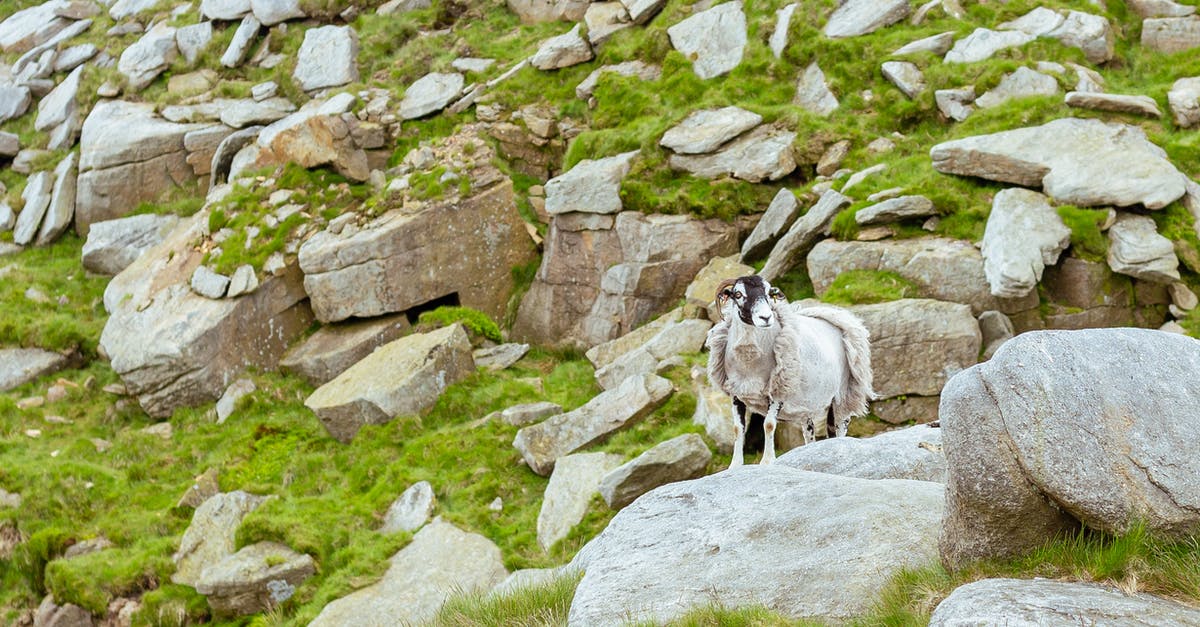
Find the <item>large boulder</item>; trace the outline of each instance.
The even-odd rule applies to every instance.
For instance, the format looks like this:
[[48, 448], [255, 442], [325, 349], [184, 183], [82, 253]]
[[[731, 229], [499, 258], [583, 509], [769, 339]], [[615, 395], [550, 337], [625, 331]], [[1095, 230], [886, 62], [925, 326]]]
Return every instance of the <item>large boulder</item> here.
[[58, 353], [34, 348], [0, 348], [0, 392], [4, 392], [29, 382], [42, 376], [61, 370], [67, 366], [69, 362], [68, 358]]
[[904, 479], [945, 483], [946, 460], [941, 450], [942, 437], [940, 428], [918, 425], [913, 427], [886, 432], [869, 438], [840, 437], [820, 440], [792, 450], [778, 458], [776, 463], [801, 470], [868, 479]]
[[704, 475], [712, 458], [712, 452], [700, 436], [693, 433], [688, 433], [657, 444], [634, 459], [614, 469], [603, 477], [599, 486], [600, 493], [610, 508], [617, 509], [625, 507], [644, 494], [662, 485], [696, 478]]
[[912, 394], [929, 396], [938, 394], [948, 379], [958, 372], [976, 363], [981, 346], [981, 332], [969, 306], [961, 304], [925, 299], [904, 299], [883, 303], [850, 307], [870, 331], [872, 368], [875, 374], [874, 387], [879, 399]]
[[1071, 233], [1045, 195], [1027, 189], [1009, 188], [995, 194], [985, 229], [981, 251], [984, 261], [984, 269], [992, 295], [1001, 298], [1019, 299], [1030, 294], [1041, 280], [1043, 269], [1056, 263], [1059, 256], [1070, 243]]
[[426, 481], [420, 481], [408, 487], [389, 507], [378, 533], [385, 534], [401, 532], [415, 532], [429, 521], [437, 502], [431, 484]]
[[74, 218], [77, 186], [77, 171], [78, 155], [72, 151], [55, 166], [54, 175], [55, 180], [50, 201], [34, 242], [37, 246], [47, 246], [55, 241], [68, 230]]
[[439, 518], [427, 525], [413, 537], [413, 541], [390, 559], [390, 565], [380, 581], [327, 604], [309, 627], [340, 627], [344, 625], [374, 625], [419, 624], [433, 617], [448, 597], [454, 594], [468, 594], [488, 591], [508, 577], [500, 550], [492, 541], [480, 535], [463, 531]]
[[76, 231], [85, 237], [92, 223], [121, 217], [135, 209], [141, 202], [157, 200], [163, 194], [195, 180], [195, 174], [187, 162], [188, 153], [184, 144], [185, 134], [202, 127], [197, 125], [172, 123], [155, 116], [154, 105], [119, 101], [99, 101], [84, 121], [80, 141], [80, 158], [76, 200]]
[[325, 25], [305, 31], [304, 39], [298, 52], [296, 66], [293, 75], [300, 87], [309, 92], [325, 88], [343, 85], [356, 81], [359, 77], [357, 61], [359, 46], [357, 32], [350, 25], [344, 26]]
[[791, 618], [842, 622], [867, 611], [881, 583], [902, 568], [923, 566], [934, 558], [933, 544], [941, 523], [942, 487], [936, 483], [894, 480], [867, 480], [801, 471], [781, 465], [751, 465], [656, 489], [622, 510], [600, 535], [582, 549], [571, 564], [585, 573], [571, 604], [568, 624], [583, 625], [633, 622], [666, 623], [695, 607], [716, 604], [729, 608], [760, 605]]
[[1022, 128], [944, 142], [933, 147], [930, 153], [935, 169], [945, 173], [979, 177], [1029, 187], [1041, 187], [1045, 193], [1060, 202], [1084, 206], [1127, 206], [1141, 204], [1151, 209], [1161, 209], [1185, 194], [1186, 177], [1167, 160], [1165, 152], [1147, 139], [1145, 133], [1138, 127], [1092, 119], [1063, 118], [1035, 127]]
[[272, 610], [282, 604], [288, 597], [280, 598], [280, 591], [288, 589], [292, 590], [317, 572], [315, 562], [310, 556], [297, 553], [285, 545], [273, 542], [260, 542], [243, 548], [203, 570], [194, 585], [197, 592], [206, 596], [210, 606], [217, 616], [243, 616]]
[[577, 409], [550, 418], [540, 423], [519, 429], [513, 443], [533, 472], [547, 477], [554, 469], [557, 459], [605, 438], [612, 433], [628, 426], [647, 416], [665, 402], [674, 391], [670, 381], [652, 374], [629, 378], [617, 388], [601, 393]]
[[[341, 174], [352, 180], [363, 181], [367, 179], [370, 168], [366, 154], [355, 141], [349, 126], [343, 117], [355, 100], [352, 94], [341, 94], [324, 101], [312, 100], [298, 111], [280, 119], [258, 132], [256, 142], [259, 151], [255, 158], [257, 166], [280, 165], [291, 162], [306, 168], [330, 165]], [[214, 165], [218, 160], [214, 154]], [[236, 133], [229, 137], [240, 136]]]
[[835, 39], [853, 37], [870, 33], [900, 21], [908, 15], [911, 9], [911, 3], [906, 0], [887, 0], [882, 2], [875, 0], [849, 0], [838, 7], [833, 13], [824, 27], [823, 32], [827, 37]]
[[463, 326], [457, 324], [431, 332], [409, 335], [381, 347], [318, 389], [305, 401], [305, 405], [314, 411], [331, 435], [343, 443], [348, 443], [364, 425], [385, 423], [400, 415], [417, 414], [433, 405], [448, 386], [466, 377], [475, 371], [469, 340]]
[[281, 368], [300, 376], [314, 386], [320, 386], [330, 381], [369, 355], [376, 349], [408, 333], [411, 329], [411, 325], [403, 313], [375, 318], [348, 321], [343, 323], [324, 325], [302, 343], [291, 349], [280, 361]]
[[667, 32], [673, 47], [693, 61], [693, 72], [703, 80], [729, 73], [740, 64], [747, 41], [747, 24], [741, 0], [734, 0], [697, 13], [668, 28]]
[[1189, 337], [1140, 328], [1023, 333], [1005, 343], [990, 360], [955, 376], [943, 390], [940, 415], [948, 464], [946, 518], [940, 544], [943, 562], [953, 567], [977, 559], [1012, 556], [1031, 550], [1055, 534], [1073, 530], [1080, 523], [1098, 531], [1121, 533], [1143, 522], [1150, 532], [1180, 535], [1200, 530], [1200, 457], [1192, 444], [1200, 440], [1200, 387], [1192, 375], [1200, 365], [1200, 343]]
[[131, 394], [137, 397], [143, 409], [152, 416], [168, 417], [175, 409], [218, 399], [240, 371], [249, 366], [272, 369], [290, 342], [312, 323], [298, 266], [291, 262], [278, 274], [266, 278], [254, 293], [235, 299], [212, 300], [194, 293], [188, 284], [203, 255], [192, 246], [206, 231], [209, 212], [203, 210], [180, 225], [162, 244], [152, 249], [112, 279], [105, 291], [104, 304], [110, 314], [99, 343]]
[[556, 543], [567, 536], [573, 527], [579, 523], [586, 514], [601, 481], [609, 471], [621, 464], [622, 456], [603, 452], [569, 454], [558, 459], [545, 490], [537, 521], [537, 540], [542, 549], [547, 551]]
[[181, 539], [179, 548], [173, 556], [176, 569], [170, 578], [173, 583], [195, 586], [206, 569], [233, 555], [236, 549], [235, 537], [237, 529], [244, 517], [264, 503], [267, 498], [240, 491], [217, 494], [204, 501], [194, 512], [191, 523]]
[[1032, 580], [1010, 579], [984, 579], [958, 587], [938, 605], [930, 618], [930, 627], [954, 627], [964, 625], [1158, 625], [1200, 625], [1200, 610], [1167, 599], [1144, 593], [1132, 594], [1122, 589], [1095, 584], [1038, 579]]

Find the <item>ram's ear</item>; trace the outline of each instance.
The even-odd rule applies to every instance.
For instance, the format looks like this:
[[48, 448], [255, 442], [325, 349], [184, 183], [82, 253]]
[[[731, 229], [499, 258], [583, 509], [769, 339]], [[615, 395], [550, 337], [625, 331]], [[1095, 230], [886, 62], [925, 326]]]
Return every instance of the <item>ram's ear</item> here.
[[714, 299], [719, 306], [723, 306], [733, 295], [732, 286], [736, 283], [736, 279], [727, 279], [719, 284], [716, 291], [716, 295]]
[[771, 287], [768, 293], [771, 299], [778, 302], [783, 302], [787, 300], [783, 292], [779, 288], [775, 287]]

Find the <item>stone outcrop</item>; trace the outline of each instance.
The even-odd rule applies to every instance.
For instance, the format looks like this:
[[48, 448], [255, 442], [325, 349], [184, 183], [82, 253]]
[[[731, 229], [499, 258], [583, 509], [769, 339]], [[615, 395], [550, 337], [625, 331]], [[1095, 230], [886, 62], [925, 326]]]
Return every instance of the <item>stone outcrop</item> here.
[[1200, 123], [1200, 77], [1189, 77], [1176, 80], [1167, 95], [1171, 111], [1176, 124], [1184, 128], [1190, 128]]
[[1200, 624], [1200, 611], [1173, 601], [1143, 593], [1132, 594], [1122, 589], [1096, 584], [1037, 579], [1033, 580], [1009, 579], [985, 579], [958, 587], [936, 607], [930, 619], [930, 627], [946, 627], [969, 624], [1049, 624], [1170, 625]]
[[410, 331], [411, 325], [402, 313], [375, 318], [358, 320], [322, 326], [311, 336], [285, 354], [279, 364], [282, 369], [297, 374], [314, 386], [323, 385], [369, 355], [377, 348], [401, 337]]
[[693, 61], [693, 71], [703, 80], [729, 73], [740, 64], [747, 41], [747, 24], [741, 0], [734, 0], [697, 13], [672, 26], [667, 30], [672, 46]]
[[359, 46], [357, 32], [350, 26], [338, 26], [328, 25], [307, 30], [298, 53], [294, 77], [302, 89], [310, 92], [325, 88], [343, 85], [356, 81], [359, 77], [357, 59]]
[[908, 195], [888, 199], [855, 211], [855, 222], [861, 226], [890, 223], [913, 218], [926, 218], [938, 213], [932, 201], [923, 196], [915, 195]]
[[572, 528], [583, 519], [603, 477], [624, 460], [621, 456], [608, 453], [597, 452], [567, 455], [558, 459], [547, 485], [537, 519], [537, 540], [542, 549], [548, 551], [553, 545], [567, 536]]
[[1156, 283], [1170, 284], [1180, 279], [1178, 268], [1179, 262], [1176, 256], [1174, 245], [1169, 239], [1159, 234], [1154, 220], [1146, 216], [1121, 213], [1109, 231], [1108, 264], [1114, 271], [1140, 279]]
[[1011, 187], [995, 194], [985, 230], [981, 251], [984, 261], [984, 270], [993, 295], [999, 298], [1019, 299], [1028, 295], [1041, 280], [1044, 267], [1056, 264], [1059, 256], [1070, 243], [1071, 233], [1046, 197], [1034, 191]]
[[463, 91], [465, 80], [462, 74], [456, 73], [435, 73], [427, 74], [410, 85], [405, 91], [405, 96], [400, 105], [400, 114], [403, 119], [416, 119], [441, 110], [449, 105], [461, 95]]
[[926, 88], [926, 83], [922, 72], [916, 64], [904, 61], [889, 61], [882, 64], [881, 69], [883, 76], [895, 85], [908, 99], [916, 99]]
[[838, 99], [831, 89], [823, 72], [816, 62], [809, 64], [799, 78], [794, 103], [799, 106], [811, 112], [824, 117], [831, 115], [839, 106]]
[[[351, 94], [344, 93], [324, 101], [317, 100], [311, 101], [298, 111], [280, 119], [257, 133], [256, 144], [258, 151], [253, 157], [255, 167], [281, 165], [291, 162], [306, 168], [330, 165], [341, 174], [352, 180], [365, 181], [369, 174], [370, 166], [363, 148], [357, 143], [343, 114], [347, 112], [357, 99]], [[216, 155], [214, 155], [213, 173], [219, 172]], [[236, 133], [229, 137], [239, 137]]]
[[918, 426], [887, 432], [867, 438], [840, 437], [820, 440], [792, 450], [778, 458], [775, 463], [801, 470], [865, 479], [904, 479], [945, 483], [946, 461], [941, 449], [941, 430], [924, 425]]
[[176, 29], [164, 21], [155, 25], [140, 39], [122, 52], [117, 66], [119, 71], [127, 78], [130, 89], [136, 92], [146, 87], [166, 69], [178, 54], [176, 43]]
[[704, 475], [712, 458], [712, 451], [699, 435], [690, 433], [676, 437], [656, 445], [632, 460], [608, 472], [599, 483], [600, 494], [612, 509], [621, 509], [642, 495], [658, 487], [672, 483], [696, 478]]
[[1058, 82], [1054, 77], [1025, 67], [1021, 67], [1013, 72], [1004, 76], [996, 87], [986, 92], [973, 100], [973, 104], [982, 108], [989, 108], [998, 106], [1012, 99], [1024, 97], [1054, 95], [1059, 93]]
[[597, 368], [595, 377], [600, 387], [607, 390], [617, 387], [628, 377], [656, 372], [664, 361], [686, 352], [698, 352], [703, 348], [708, 330], [712, 327], [712, 323], [705, 319], [686, 319], [675, 322], [666, 323], [642, 345], [634, 348]]
[[507, 0], [507, 6], [526, 23], [561, 21], [568, 21], [577, 22], [582, 20], [590, 3], [590, 0]]
[[1070, 107], [1139, 115], [1152, 118], [1161, 118], [1162, 113], [1154, 99], [1148, 96], [1095, 93], [1073, 91], [1066, 94], [1064, 102]]
[[1134, 280], [1127, 276], [1115, 274], [1107, 263], [1084, 260], [1076, 257], [1065, 257], [1055, 266], [1046, 268], [1042, 282], [1046, 298], [1040, 324], [1031, 326], [1024, 321], [1013, 320], [1014, 325], [1022, 331], [1031, 328], [1060, 329], [1066, 330], [1103, 327], [1125, 326], [1158, 327], [1164, 320], [1168, 299], [1163, 286]]

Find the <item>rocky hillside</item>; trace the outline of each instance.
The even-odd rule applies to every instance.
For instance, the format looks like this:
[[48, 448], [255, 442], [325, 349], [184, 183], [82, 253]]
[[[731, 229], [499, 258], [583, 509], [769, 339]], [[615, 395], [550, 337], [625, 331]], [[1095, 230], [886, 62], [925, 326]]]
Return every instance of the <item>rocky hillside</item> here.
[[[1000, 2], [579, 0], [199, 0], [8, 0], [0, 12], [0, 620], [18, 625], [354, 624], [377, 616], [417, 623], [433, 619], [450, 593], [566, 590], [546, 622], [676, 621], [698, 606], [761, 606], [778, 620], [881, 621], [879, 589], [922, 567], [961, 571], [982, 559], [1014, 559], [1082, 527], [1117, 536], [1139, 530], [1185, 547], [1198, 525], [1196, 401], [1194, 334], [1200, 333], [1200, 142], [1200, 19], [1194, 6], [1169, 0]], [[733, 442], [729, 400], [707, 383], [703, 347], [719, 280], [757, 271], [792, 297], [848, 306], [870, 328], [877, 399], [850, 431], [859, 437], [797, 448], [773, 467], [725, 472]], [[1159, 611], [1167, 623], [1199, 623], [1200, 581], [1121, 580], [1145, 605], [1104, 605], [1112, 587], [1048, 588], [1005, 574], [916, 601], [916, 620], [1038, 620], [1039, 594], [1074, 598], [1070, 616], [1092, 622]], [[804, 441], [790, 425], [778, 434], [784, 451]], [[1200, 559], [1182, 548], [1185, 571]]]

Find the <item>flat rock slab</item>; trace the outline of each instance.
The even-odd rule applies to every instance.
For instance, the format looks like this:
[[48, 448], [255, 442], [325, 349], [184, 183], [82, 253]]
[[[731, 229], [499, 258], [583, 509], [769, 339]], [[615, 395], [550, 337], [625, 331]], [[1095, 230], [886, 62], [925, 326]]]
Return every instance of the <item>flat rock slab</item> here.
[[400, 415], [417, 414], [433, 405], [446, 387], [475, 372], [469, 340], [461, 325], [456, 324], [432, 332], [412, 334], [382, 346], [328, 383], [319, 388], [305, 401], [305, 405], [314, 411], [332, 436], [344, 443], [350, 442], [361, 427], [371, 424], [383, 424]]
[[547, 213], [554, 215], [573, 212], [607, 214], [620, 212], [623, 207], [619, 194], [622, 181], [631, 169], [633, 160], [640, 151], [633, 151], [599, 159], [584, 159], [566, 172], [548, 181], [545, 186]]
[[911, 3], [907, 0], [848, 0], [834, 11], [823, 29], [825, 36], [835, 39], [853, 37], [870, 33], [900, 21], [908, 15], [911, 9]]
[[766, 263], [759, 274], [765, 279], [771, 282], [797, 265], [810, 253], [822, 238], [828, 235], [834, 218], [845, 207], [851, 204], [852, 199], [834, 190], [827, 190], [815, 205], [793, 223], [785, 235], [778, 240], [770, 252]]
[[653, 375], [644, 375], [630, 378], [614, 389], [603, 392], [578, 409], [550, 418], [543, 422], [519, 430], [513, 443], [533, 471], [543, 476], [550, 476], [557, 459], [606, 437], [613, 432], [634, 423], [658, 408], [673, 392], [672, 384], [666, 379]]
[[926, 88], [926, 83], [923, 74], [916, 64], [904, 61], [887, 61], [882, 64], [881, 69], [882, 75], [895, 85], [908, 99], [916, 99]]
[[1065, 95], [1065, 103], [1070, 107], [1139, 115], [1154, 118], [1162, 117], [1162, 113], [1154, 99], [1148, 96], [1095, 93], [1071, 91]]
[[1200, 459], [1194, 443], [1200, 442], [1200, 386], [1192, 375], [1200, 365], [1200, 346], [1195, 339], [1159, 331], [1136, 329], [1026, 332], [1007, 341], [990, 360], [957, 375], [944, 388], [939, 412], [948, 464], [946, 518], [940, 546], [943, 563], [955, 565], [978, 559], [1016, 555], [1033, 549], [1058, 532], [1072, 532], [1080, 522], [1093, 529], [1118, 535], [1143, 522], [1148, 531], [1172, 535], [1191, 533], [1200, 523]]
[[1184, 195], [1186, 178], [1167, 159], [1162, 149], [1150, 142], [1140, 128], [1090, 119], [1064, 118], [1041, 125], [945, 142], [932, 147], [931, 156], [935, 169], [944, 173], [972, 176], [1030, 187], [1041, 187], [1045, 193], [1060, 202], [1086, 206], [1128, 206], [1141, 204], [1151, 209], [1162, 208]]
[[0, 392], [7, 391], [25, 384], [38, 378], [61, 370], [68, 366], [69, 360], [59, 353], [40, 349], [10, 348], [0, 348]]
[[1152, 218], [1140, 215], [1121, 213], [1108, 232], [1109, 246], [1107, 256], [1109, 265], [1113, 271], [1151, 282], [1170, 284], [1180, 279], [1178, 268], [1179, 263], [1175, 251], [1174, 244], [1167, 238], [1158, 233], [1156, 224]]
[[757, 126], [762, 122], [762, 116], [735, 106], [723, 107], [725, 108], [694, 111], [665, 133], [660, 141], [660, 145], [680, 154], [703, 154], [715, 151], [728, 141]]
[[823, 72], [816, 62], [809, 64], [799, 78], [794, 103], [804, 109], [821, 116], [826, 117], [833, 113], [839, 106], [839, 102], [836, 96], [832, 91]]
[[693, 71], [704, 80], [728, 73], [740, 64], [747, 41], [747, 24], [741, 1], [736, 0], [710, 8], [685, 19], [667, 29], [671, 43], [674, 48], [693, 61]]
[[543, 42], [530, 60], [531, 66], [544, 71], [555, 70], [587, 62], [594, 58], [594, 53], [591, 46], [581, 33], [582, 25], [578, 24], [568, 32], [549, 39]]
[[448, 597], [454, 594], [483, 593], [493, 588], [507, 577], [500, 549], [491, 541], [481, 535], [465, 532], [439, 518], [424, 527], [414, 537], [412, 542], [392, 557], [388, 569], [380, 581], [327, 604], [309, 627], [341, 627], [345, 625], [382, 625], [419, 624], [433, 617]]
[[[618, 513], [602, 533], [582, 549], [571, 564], [585, 573], [571, 604], [568, 624], [583, 625], [646, 621], [664, 624], [696, 607], [718, 604], [728, 609], [759, 604], [790, 618], [845, 620], [865, 612], [877, 594], [879, 583], [901, 568], [922, 566], [933, 559], [933, 543], [941, 524], [942, 486], [936, 483], [893, 480], [872, 481], [801, 471], [778, 465], [750, 465], [691, 481], [670, 484], [652, 491]], [[779, 542], [786, 537], [804, 538], [804, 542]]]
[[958, 372], [976, 363], [981, 345], [981, 333], [969, 305], [926, 299], [905, 299], [882, 303], [849, 307], [870, 331], [872, 367], [875, 373], [874, 386], [879, 399], [911, 394], [933, 396], [938, 394], [948, 379]]
[[660, 363], [672, 357], [689, 352], [699, 352], [703, 347], [708, 330], [713, 326], [708, 319], [686, 319], [666, 325], [643, 345], [633, 349], [595, 371], [595, 377], [602, 389], [611, 389], [619, 385], [629, 377], [656, 372]]
[[938, 214], [937, 210], [932, 201], [923, 196], [915, 195], [907, 195], [893, 198], [859, 209], [855, 214], [855, 222], [861, 226], [891, 223], [913, 218], [924, 218]]
[[242, 491], [214, 495], [205, 501], [194, 511], [191, 523], [180, 541], [180, 546], [172, 558], [177, 569], [171, 577], [171, 581], [178, 584], [195, 586], [206, 569], [233, 555], [236, 549], [235, 538], [237, 529], [244, 517], [264, 503], [267, 497], [250, 494]]
[[1193, 15], [1186, 17], [1152, 18], [1142, 21], [1141, 46], [1155, 51], [1170, 54], [1194, 49], [1200, 46], [1200, 17]]
[[530, 345], [521, 343], [507, 343], [474, 350], [473, 355], [478, 368], [494, 371], [506, 369], [520, 361], [530, 350]]
[[932, 53], [936, 56], [942, 56], [950, 49], [954, 42], [954, 32], [945, 32], [911, 42], [893, 52], [891, 56], [901, 56], [926, 52]]
[[930, 627], [945, 627], [978, 624], [1033, 625], [1156, 625], [1163, 626], [1200, 624], [1200, 611], [1163, 598], [1144, 593], [1132, 594], [1117, 588], [1095, 584], [1036, 579], [1032, 580], [1010, 579], [985, 579], [958, 587], [936, 607], [930, 619]]
[[545, 490], [537, 521], [537, 537], [539, 546], [547, 551], [556, 543], [567, 536], [573, 527], [579, 523], [587, 513], [588, 507], [597, 493], [601, 480], [610, 471], [624, 461], [621, 455], [598, 452], [567, 455], [558, 459]]
[[144, 214], [96, 223], [92, 225], [82, 249], [82, 264], [87, 270], [100, 274], [114, 276], [127, 267], [152, 248], [163, 241], [179, 223], [179, 216]]
[[1168, 93], [1168, 102], [1176, 124], [1184, 128], [1191, 128], [1200, 122], [1200, 77], [1189, 77], [1176, 80]]
[[601, 76], [606, 73], [612, 73], [622, 76], [631, 77], [635, 76], [644, 81], [655, 81], [661, 78], [661, 66], [646, 63], [636, 60], [609, 65], [605, 65], [595, 70], [576, 86], [576, 96], [581, 99], [587, 100], [593, 95], [598, 85]]
[[796, 136], [795, 132], [772, 126], [761, 126], [730, 142], [718, 152], [706, 155], [672, 155], [668, 161], [672, 169], [685, 171], [702, 178], [716, 178], [729, 175], [750, 182], [760, 182], [766, 180], [777, 180], [790, 174], [797, 167], [791, 146]]
[[449, 105], [462, 94], [465, 82], [463, 75], [458, 73], [430, 73], [417, 80], [406, 89], [404, 98], [400, 105], [400, 114], [403, 119], [416, 119], [439, 111]]
[[995, 53], [1006, 48], [1022, 46], [1034, 40], [1036, 36], [1020, 31], [997, 31], [984, 28], [978, 28], [967, 37], [957, 40], [944, 57], [944, 61], [948, 63], [972, 63], [982, 61], [992, 57]]
[[1028, 296], [1041, 280], [1044, 267], [1056, 264], [1059, 256], [1070, 243], [1071, 232], [1045, 195], [1021, 188], [1009, 188], [995, 194], [985, 229], [981, 251], [984, 261], [984, 269], [992, 296], [1015, 299]]
[[176, 30], [164, 21], [158, 23], [137, 41], [122, 52], [117, 65], [118, 70], [128, 81], [130, 89], [136, 92], [146, 87], [166, 69], [178, 54], [176, 42]]
[[277, 599], [280, 590], [289, 588], [293, 590], [316, 572], [315, 562], [309, 555], [301, 554], [282, 544], [274, 542], [260, 542], [242, 548], [232, 555], [204, 569], [194, 585], [197, 592], [207, 597], [209, 605], [217, 616], [244, 616], [268, 611], [280, 605], [281, 601]]
[[946, 461], [941, 451], [941, 430], [923, 424], [864, 438], [843, 437], [820, 440], [795, 449], [779, 457], [775, 463], [801, 470], [866, 479], [904, 479], [945, 483]]
[[320, 386], [332, 380], [355, 364], [368, 356], [377, 348], [401, 337], [409, 332], [412, 328], [404, 314], [395, 314], [376, 318], [325, 325], [303, 342], [289, 351], [280, 361], [281, 368], [300, 376], [314, 386]]
[[599, 485], [600, 494], [612, 509], [622, 509], [644, 494], [663, 485], [697, 478], [704, 475], [712, 458], [712, 451], [699, 435], [691, 433], [678, 436], [656, 445], [629, 462], [621, 465], [605, 475]]
[[497, 412], [496, 417], [505, 423], [514, 426], [522, 427], [542, 420], [548, 417], [564, 413], [562, 407], [558, 404], [547, 401], [516, 405]]
[[976, 106], [983, 108], [989, 108], [998, 106], [1012, 99], [1025, 97], [1054, 95], [1059, 93], [1058, 81], [1053, 77], [1022, 66], [1015, 71], [1004, 76], [996, 87], [986, 92], [973, 101]]

